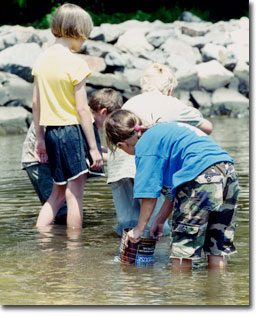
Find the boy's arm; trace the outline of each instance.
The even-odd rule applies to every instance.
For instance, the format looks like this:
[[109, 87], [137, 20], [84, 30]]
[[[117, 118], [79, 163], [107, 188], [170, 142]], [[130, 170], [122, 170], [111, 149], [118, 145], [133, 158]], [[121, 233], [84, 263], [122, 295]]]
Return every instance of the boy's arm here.
[[32, 100], [33, 114], [33, 118], [35, 130], [36, 137], [35, 150], [36, 155], [40, 163], [46, 163], [48, 158], [46, 150], [45, 142], [44, 127], [39, 125], [40, 119], [40, 98], [38, 84], [36, 77], [34, 77], [33, 95]]
[[103, 164], [103, 160], [101, 155], [98, 150], [94, 133], [91, 113], [89, 107], [87, 103], [87, 97], [86, 93], [85, 88], [86, 79], [85, 79], [78, 84], [74, 86], [75, 93], [76, 107], [77, 111], [80, 121], [80, 123], [84, 133], [90, 149], [90, 154], [93, 161], [93, 163], [91, 167], [92, 170], [98, 170], [102, 168]]
[[204, 132], [209, 135], [210, 134], [211, 134], [213, 128], [212, 124], [209, 120], [205, 119], [203, 119], [202, 123], [197, 126], [200, 129]]
[[168, 217], [169, 217], [173, 210], [174, 202], [172, 202], [166, 198], [160, 210], [152, 223], [150, 230], [150, 236], [159, 240], [160, 236], [162, 235], [163, 231], [164, 224]]

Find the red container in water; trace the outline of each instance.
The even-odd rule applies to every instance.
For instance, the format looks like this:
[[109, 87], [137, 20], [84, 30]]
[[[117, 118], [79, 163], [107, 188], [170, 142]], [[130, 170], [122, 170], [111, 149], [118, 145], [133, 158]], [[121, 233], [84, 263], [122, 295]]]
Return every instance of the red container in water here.
[[137, 243], [131, 243], [129, 240], [127, 249], [124, 244], [127, 233], [130, 229], [124, 229], [123, 232], [120, 245], [120, 261], [124, 263], [140, 265], [153, 264], [154, 262], [154, 254], [156, 242], [156, 239], [152, 238], [141, 238], [139, 242]]

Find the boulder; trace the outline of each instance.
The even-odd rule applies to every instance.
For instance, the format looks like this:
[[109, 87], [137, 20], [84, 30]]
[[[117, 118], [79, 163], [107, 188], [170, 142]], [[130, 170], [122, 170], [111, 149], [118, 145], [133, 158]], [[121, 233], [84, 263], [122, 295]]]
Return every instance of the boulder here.
[[0, 106], [4, 106], [13, 104], [17, 106], [17, 105], [25, 107], [29, 109], [33, 108], [32, 107], [33, 84], [28, 82], [21, 78], [15, 75], [8, 73], [4, 72], [0, 72]]
[[177, 90], [178, 89], [190, 90], [197, 89], [198, 85], [198, 78], [197, 71], [195, 66], [192, 66], [186, 67], [186, 64], [185, 67], [183, 67], [177, 70], [175, 74], [178, 82]]
[[33, 77], [31, 73], [34, 64], [38, 56], [42, 51], [39, 45], [35, 43], [20, 43], [22, 44], [17, 44], [11, 47], [9, 47], [4, 50], [0, 52], [0, 70], [6, 72], [10, 73], [15, 74], [29, 82], [33, 82]]
[[154, 50], [154, 48], [147, 40], [145, 36], [146, 30], [143, 28], [134, 28], [127, 31], [122, 35], [120, 36], [118, 40], [114, 46], [123, 52], [129, 53], [137, 57], [143, 52], [146, 51], [150, 51]]
[[172, 37], [173, 38], [178, 39], [178, 33], [174, 30], [176, 29], [167, 29], [169, 28], [163, 29], [158, 29], [160, 28], [152, 30], [151, 31], [147, 33], [146, 38], [149, 43], [156, 48], [160, 47], [167, 39]]
[[127, 82], [128, 82], [130, 86], [136, 86], [140, 88], [141, 87], [140, 82], [140, 80], [142, 76], [143, 72], [141, 70], [134, 68], [130, 68], [132, 69], [125, 69], [123, 73], [125, 77]]
[[217, 88], [212, 95], [213, 112], [214, 110], [215, 114], [217, 114], [221, 115], [225, 115], [225, 114], [230, 116], [235, 117], [241, 116], [247, 113], [248, 113], [249, 107], [249, 99], [244, 96], [240, 93], [238, 91], [225, 88]]
[[100, 27], [100, 31], [102, 32], [103, 36], [103, 41], [107, 42], [108, 43], [115, 43], [118, 39], [124, 32], [125, 31], [123, 27], [120, 27], [120, 24], [114, 24], [102, 23]]
[[106, 55], [107, 54], [111, 52], [117, 52], [117, 50], [113, 45], [100, 41], [86, 40], [79, 51], [79, 53], [89, 54], [88, 55], [99, 57], [105, 57]]
[[[170, 54], [170, 56], [177, 55], [184, 58], [189, 64], [195, 64], [201, 62], [202, 59], [199, 50], [196, 48], [191, 47], [190, 45], [185, 42], [173, 38], [169, 38], [160, 48], [163, 52]], [[180, 66], [179, 64], [178, 67]]]
[[204, 90], [194, 90], [190, 92], [191, 100], [196, 108], [198, 108], [205, 117], [209, 117], [211, 115], [212, 111], [212, 107], [211, 94]]
[[189, 11], [183, 11], [180, 16], [179, 19], [180, 20], [187, 22], [203, 22], [203, 20], [199, 17], [195, 15]]
[[233, 74], [233, 73], [228, 70], [221, 65], [218, 61], [214, 60], [208, 62], [197, 65], [196, 66], [197, 71], [199, 80], [199, 84], [200, 88], [203, 88], [207, 90], [214, 90], [220, 87], [223, 87], [230, 83], [231, 80], [234, 75]]
[[0, 135], [12, 134], [25, 133], [28, 129], [29, 122], [31, 119], [31, 113], [30, 113], [23, 108], [21, 107], [0, 107]]
[[242, 94], [246, 94], [245, 95], [249, 93], [249, 65], [243, 62], [238, 62], [234, 70], [234, 74], [239, 80], [239, 90]]
[[8, 47], [15, 45], [18, 41], [17, 36], [13, 33], [9, 33], [2, 35], [1, 33], [0, 36], [1, 34], [0, 41], [0, 51], [1, 51], [7, 48]]
[[87, 85], [91, 85], [100, 88], [108, 87], [117, 89], [118, 90], [130, 90], [130, 87], [127, 81], [125, 76], [121, 73], [120, 72], [116, 72], [115, 74], [108, 73], [104, 74], [100, 73], [94, 73], [90, 76], [87, 79]]
[[209, 27], [213, 24], [209, 22], [201, 23], [195, 22], [191, 22], [193, 23], [179, 21], [175, 21], [174, 24], [178, 27], [180, 28], [182, 34], [185, 34], [192, 37], [199, 36], [203, 36], [209, 31]]
[[91, 32], [89, 38], [90, 40], [101, 41], [105, 41], [104, 33], [103, 32], [100, 26], [95, 26]]
[[242, 45], [234, 43], [227, 46], [228, 51], [235, 55], [237, 59], [238, 62], [243, 62], [249, 64], [249, 45]]
[[105, 56], [105, 62], [107, 66], [116, 67], [126, 67], [127, 57], [125, 58], [122, 54], [117, 51], [113, 50], [115, 51], [108, 52]]
[[202, 48], [201, 53], [202, 51], [202, 58], [203, 62], [209, 61], [214, 59], [220, 62], [225, 59], [226, 59], [227, 54], [227, 50], [225, 47], [225, 46], [213, 44], [212, 43], [208, 43]]

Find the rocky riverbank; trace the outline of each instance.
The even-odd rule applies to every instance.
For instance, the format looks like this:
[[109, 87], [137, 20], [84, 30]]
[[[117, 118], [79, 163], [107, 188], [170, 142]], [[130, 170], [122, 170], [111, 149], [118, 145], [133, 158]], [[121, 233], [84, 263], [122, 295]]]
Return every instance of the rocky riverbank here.
[[[153, 22], [131, 20], [118, 24], [103, 24], [94, 28], [89, 39], [83, 45], [80, 52], [80, 57], [86, 59], [93, 73], [87, 80], [87, 88], [88, 96], [97, 89], [104, 87], [111, 87], [121, 92], [125, 100], [136, 94], [140, 93], [140, 78], [144, 68], [154, 62], [164, 63], [169, 65], [175, 72], [178, 82], [174, 95], [190, 106], [198, 107], [205, 117], [217, 115], [227, 115], [233, 117], [248, 116], [249, 110], [249, 19], [243, 16], [240, 20], [221, 21], [216, 23], [206, 22], [193, 17], [171, 23]], [[12, 26], [5, 25], [0, 28], [0, 135], [26, 132], [31, 121], [33, 78], [31, 74], [32, 67], [38, 55], [55, 40], [49, 29], [43, 31], [32, 27]]]

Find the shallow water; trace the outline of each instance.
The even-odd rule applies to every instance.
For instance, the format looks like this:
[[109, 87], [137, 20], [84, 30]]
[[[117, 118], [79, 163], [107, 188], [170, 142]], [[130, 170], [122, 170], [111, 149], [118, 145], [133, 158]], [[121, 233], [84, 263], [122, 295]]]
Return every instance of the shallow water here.
[[38, 231], [35, 226], [40, 204], [24, 171], [20, 169], [21, 146], [26, 135], [0, 136], [0, 300], [1, 305], [249, 305], [249, 128], [247, 119], [212, 118], [214, 127], [213, 138], [235, 158], [235, 165], [239, 178], [240, 194], [237, 229], [234, 242], [239, 253], [231, 256], [226, 271], [208, 271], [205, 259], [195, 265], [191, 273], [174, 273], [171, 269], [171, 264], [168, 258], [169, 250], [169, 237], [163, 237], [156, 247], [154, 265], [146, 267], [138, 267], [121, 264], [117, 259], [120, 240], [114, 233], [116, 220], [110, 187], [106, 183], [105, 179], [88, 182], [85, 188], [84, 209], [84, 227], [82, 232], [68, 230], [63, 226], [55, 226], [44, 231]]

